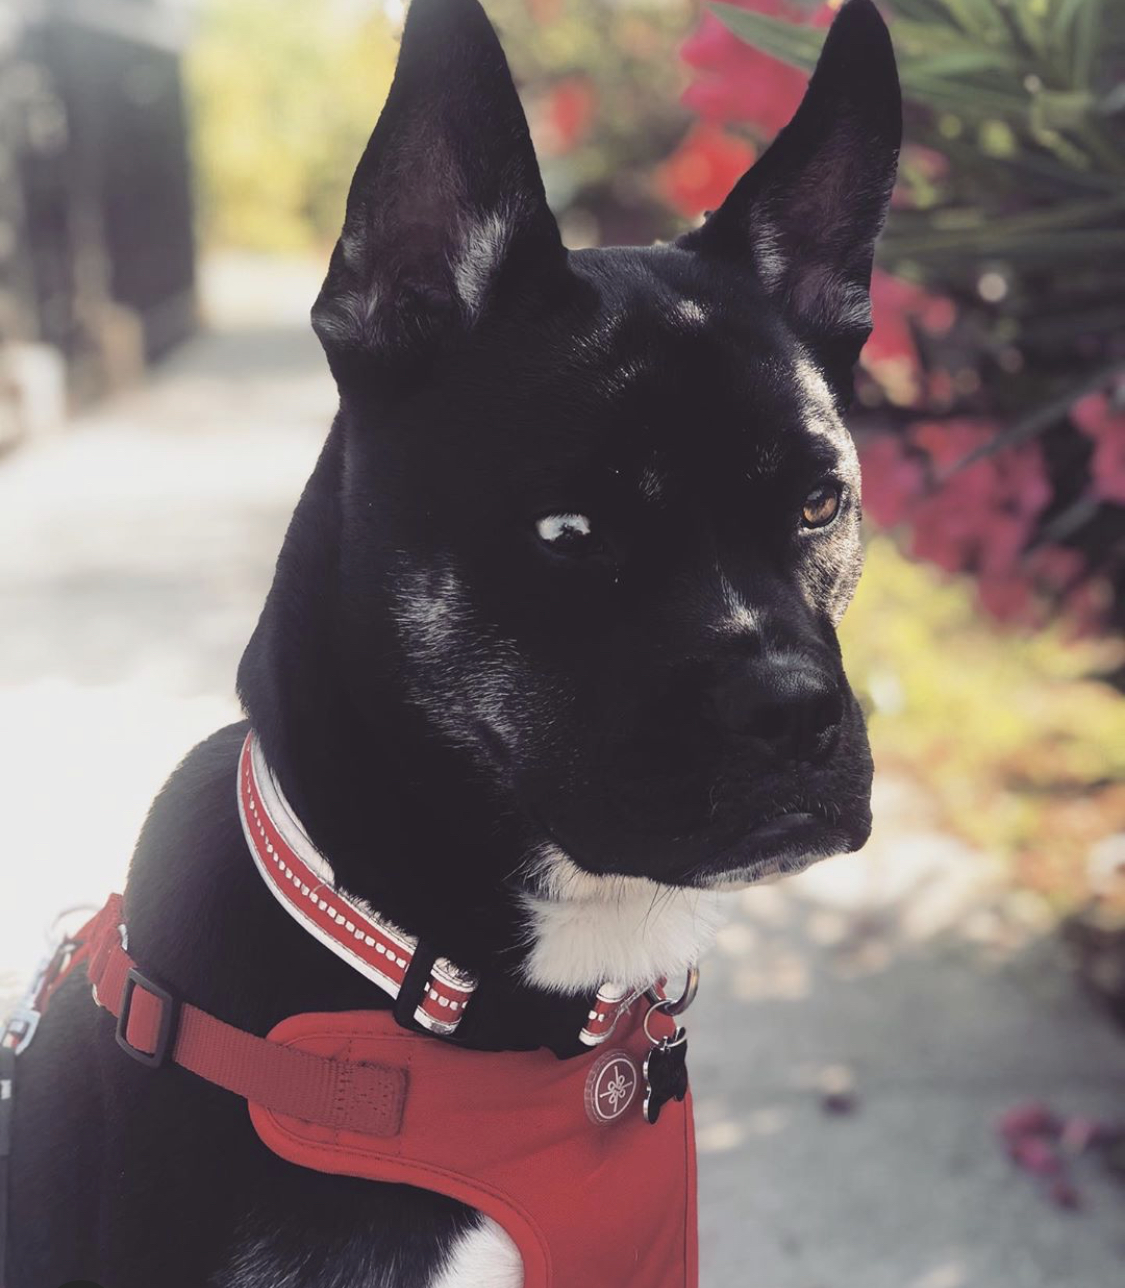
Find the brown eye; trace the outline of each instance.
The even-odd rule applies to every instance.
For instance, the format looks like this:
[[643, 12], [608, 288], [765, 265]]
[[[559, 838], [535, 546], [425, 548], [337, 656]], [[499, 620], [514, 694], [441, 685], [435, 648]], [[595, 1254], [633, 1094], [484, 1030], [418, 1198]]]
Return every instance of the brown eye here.
[[808, 493], [802, 505], [802, 526], [809, 528], [823, 528], [834, 520], [840, 508], [841, 494], [840, 486], [833, 482], [819, 484]]

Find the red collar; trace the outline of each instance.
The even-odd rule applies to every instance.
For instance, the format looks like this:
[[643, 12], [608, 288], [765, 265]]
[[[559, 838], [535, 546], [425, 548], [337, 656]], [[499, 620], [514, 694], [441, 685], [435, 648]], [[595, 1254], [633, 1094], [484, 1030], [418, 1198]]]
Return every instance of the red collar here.
[[[246, 839], [256, 865], [271, 892], [302, 927], [349, 965], [397, 999], [419, 941], [360, 900], [340, 890], [330, 863], [314, 846], [288, 802], [268, 765], [258, 740], [252, 730], [245, 740], [239, 762], [238, 789], [239, 811]], [[442, 1036], [453, 1035], [480, 981], [446, 957], [437, 957], [413, 1015], [417, 1025]], [[579, 1036], [584, 1046], [598, 1046], [610, 1036], [618, 1019], [638, 995], [612, 982], [601, 986]]]
[[[293, 812], [267, 763], [253, 731], [247, 735], [240, 758], [238, 801], [243, 830], [255, 862], [270, 891], [301, 926], [344, 961], [397, 999], [419, 940], [396, 926], [363, 902], [339, 890], [332, 867], [316, 849]], [[431, 1032], [446, 1035], [454, 1033], [479, 982], [475, 976], [441, 956], [435, 962], [413, 1019]]]

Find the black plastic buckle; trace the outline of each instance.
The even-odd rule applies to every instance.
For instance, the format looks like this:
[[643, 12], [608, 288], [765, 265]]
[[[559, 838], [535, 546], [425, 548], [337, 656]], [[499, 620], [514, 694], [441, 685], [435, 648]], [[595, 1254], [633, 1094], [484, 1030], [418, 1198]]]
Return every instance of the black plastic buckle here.
[[[154, 983], [135, 967], [129, 970], [126, 978], [116, 1030], [116, 1043], [129, 1055], [141, 1064], [154, 1069], [162, 1067], [169, 1059], [178, 1028], [179, 1002], [172, 994]], [[161, 1015], [155, 1050], [151, 1053], [145, 1052], [134, 1046], [128, 1041], [127, 1034], [133, 996], [138, 985], [161, 1002]]]

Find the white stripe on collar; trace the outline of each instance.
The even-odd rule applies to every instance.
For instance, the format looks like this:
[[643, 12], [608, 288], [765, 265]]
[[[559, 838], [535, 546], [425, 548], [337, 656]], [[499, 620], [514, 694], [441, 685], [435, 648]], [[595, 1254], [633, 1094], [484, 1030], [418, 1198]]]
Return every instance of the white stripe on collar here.
[[[312, 842], [285, 797], [252, 730], [248, 733], [239, 760], [238, 801], [243, 831], [255, 863], [268, 888], [291, 916], [309, 933], [341, 959], [396, 998], [418, 946], [417, 938], [403, 931], [364, 902], [339, 890], [332, 867]], [[439, 1035], [454, 1034], [480, 981], [448, 959], [440, 956], [434, 963], [413, 1018], [419, 1025]], [[596, 1047], [610, 1037], [618, 1020], [643, 990], [608, 982], [601, 985], [578, 1038], [585, 1046]]]
[[[353, 968], [385, 990], [391, 997], [397, 997], [418, 945], [417, 938], [403, 931], [362, 901], [338, 889], [332, 867], [314, 845], [289, 806], [252, 730], [245, 740], [239, 763], [238, 800], [243, 830], [254, 861], [272, 894], [305, 930]], [[413, 1019], [431, 1032], [446, 1035], [454, 1033], [479, 981], [444, 957], [436, 959]]]

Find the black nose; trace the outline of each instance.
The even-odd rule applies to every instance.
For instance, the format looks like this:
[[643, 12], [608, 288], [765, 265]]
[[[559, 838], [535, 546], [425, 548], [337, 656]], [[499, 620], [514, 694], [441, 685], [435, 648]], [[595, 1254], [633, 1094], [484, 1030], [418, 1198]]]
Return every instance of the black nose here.
[[797, 655], [727, 661], [709, 694], [711, 715], [724, 730], [763, 742], [776, 756], [791, 760], [816, 761], [830, 752], [843, 717], [844, 705], [839, 680], [828, 671]]

